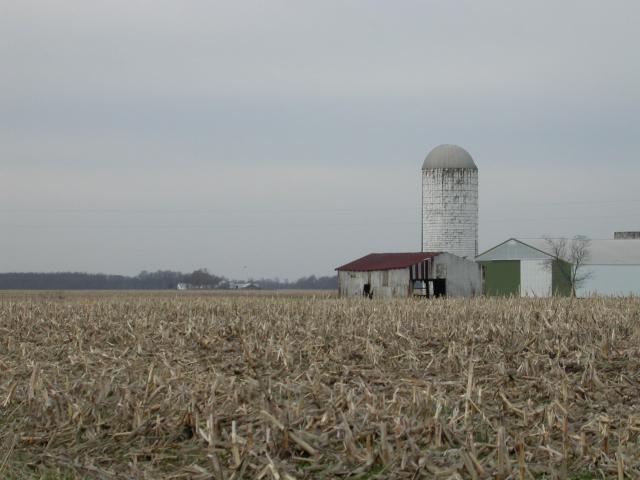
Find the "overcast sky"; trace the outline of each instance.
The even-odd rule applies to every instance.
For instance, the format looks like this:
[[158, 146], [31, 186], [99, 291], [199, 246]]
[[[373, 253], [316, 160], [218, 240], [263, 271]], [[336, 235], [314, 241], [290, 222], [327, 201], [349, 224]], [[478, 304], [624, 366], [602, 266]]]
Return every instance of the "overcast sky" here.
[[2, 0], [0, 10], [0, 271], [80, 271], [134, 274], [142, 270], [171, 269], [189, 271], [202, 266], [228, 276], [295, 278], [306, 274], [331, 274], [336, 266], [372, 251], [411, 251], [420, 250], [420, 168], [427, 151], [441, 143], [460, 144], [474, 156], [480, 175], [480, 250], [513, 236], [570, 235], [611, 238], [614, 230], [640, 229], [640, 2], [634, 1], [276, 1], [52, 1]]

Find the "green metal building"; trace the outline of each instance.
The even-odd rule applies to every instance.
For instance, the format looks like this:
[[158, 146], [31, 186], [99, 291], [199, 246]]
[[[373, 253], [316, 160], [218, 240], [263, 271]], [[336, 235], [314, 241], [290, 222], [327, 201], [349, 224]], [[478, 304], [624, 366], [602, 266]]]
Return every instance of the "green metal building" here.
[[557, 260], [553, 255], [519, 240], [512, 238], [477, 256], [476, 261], [483, 267], [484, 287], [484, 293], [488, 296], [527, 296], [544, 297], [554, 295], [569, 296], [571, 292], [571, 287], [566, 274], [570, 268], [570, 264], [561, 260]]

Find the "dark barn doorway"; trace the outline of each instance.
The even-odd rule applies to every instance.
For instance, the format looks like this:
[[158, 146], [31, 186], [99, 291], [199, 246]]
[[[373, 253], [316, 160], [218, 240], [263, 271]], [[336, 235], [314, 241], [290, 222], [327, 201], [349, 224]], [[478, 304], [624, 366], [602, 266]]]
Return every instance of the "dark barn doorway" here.
[[433, 286], [433, 297], [446, 297], [446, 279], [434, 279], [429, 281]]

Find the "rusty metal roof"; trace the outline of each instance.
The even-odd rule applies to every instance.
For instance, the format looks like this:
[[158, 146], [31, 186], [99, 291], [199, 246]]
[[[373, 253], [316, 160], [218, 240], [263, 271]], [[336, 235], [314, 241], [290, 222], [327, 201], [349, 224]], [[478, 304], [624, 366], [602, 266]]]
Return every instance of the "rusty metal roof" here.
[[386, 270], [407, 268], [428, 259], [438, 256], [442, 252], [418, 252], [416, 253], [372, 253], [354, 261], [336, 268], [337, 271], [365, 271]]

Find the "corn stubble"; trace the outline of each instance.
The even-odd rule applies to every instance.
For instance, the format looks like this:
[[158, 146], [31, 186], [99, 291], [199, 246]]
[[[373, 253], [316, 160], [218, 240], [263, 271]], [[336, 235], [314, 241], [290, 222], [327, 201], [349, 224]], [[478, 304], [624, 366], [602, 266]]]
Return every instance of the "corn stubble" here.
[[65, 472], [65, 478], [192, 478], [211, 479], [396, 478], [503, 479], [640, 478], [640, 302], [636, 299], [403, 300], [371, 301], [310, 297], [174, 295], [166, 294], [67, 296], [26, 295], [0, 298], [0, 478], [34, 478], [52, 471]]

